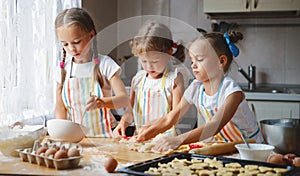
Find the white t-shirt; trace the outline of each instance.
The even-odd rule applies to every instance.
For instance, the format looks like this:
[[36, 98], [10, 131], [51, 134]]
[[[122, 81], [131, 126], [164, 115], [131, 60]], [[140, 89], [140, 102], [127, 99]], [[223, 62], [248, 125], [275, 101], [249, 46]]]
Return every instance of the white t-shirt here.
[[[99, 65], [100, 72], [102, 76], [104, 81], [104, 85], [102, 89], [104, 96], [111, 96], [111, 87], [109, 83], [109, 81], [114, 74], [119, 70], [120, 70], [120, 66], [111, 58], [108, 56], [99, 54], [98, 56], [100, 64]], [[76, 64], [74, 61], [73, 63], [71, 76], [74, 77], [78, 78], [91, 77], [93, 76], [94, 64], [92, 60], [91, 62], [80, 64]], [[70, 75], [71, 59], [68, 59], [65, 64], [64, 68], [67, 74], [66, 73], [66, 78], [70, 77]], [[58, 67], [57, 68], [55, 76], [55, 80], [59, 83], [61, 83], [61, 69], [62, 68]]]
[[182, 63], [176, 65], [172, 65], [177, 69], [178, 72], [182, 74], [183, 78], [184, 87], [185, 89], [189, 86], [190, 80], [194, 78], [189, 69]]
[[[232, 118], [231, 121], [237, 125], [240, 129], [245, 131], [247, 135], [251, 134], [252, 133], [258, 128], [258, 124], [257, 123], [256, 118], [250, 109], [248, 104], [246, 100], [244, 99], [240, 104], [236, 112]], [[242, 89], [229, 77], [225, 77], [223, 81], [223, 84], [220, 90], [218, 103], [218, 108], [221, 107], [224, 103], [227, 97], [231, 94], [238, 91], [242, 91]], [[198, 80], [194, 80], [187, 89], [184, 94], [184, 98], [191, 104], [195, 104], [195, 105], [198, 109], [200, 104], [201, 88], [203, 83], [202, 82]], [[217, 98], [218, 93], [214, 94], [215, 95], [210, 96], [203, 92], [203, 105], [208, 109], [213, 109], [217, 108], [216, 106]], [[258, 142], [263, 142], [263, 139], [261, 133], [260, 133], [253, 138]]]

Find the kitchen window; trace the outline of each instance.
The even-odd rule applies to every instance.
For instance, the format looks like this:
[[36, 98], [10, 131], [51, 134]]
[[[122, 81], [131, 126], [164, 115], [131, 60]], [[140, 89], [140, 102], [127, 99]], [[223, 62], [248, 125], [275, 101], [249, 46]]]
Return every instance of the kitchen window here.
[[59, 61], [61, 49], [57, 47], [58, 42], [56, 41], [54, 25], [54, 20], [58, 13], [67, 8], [74, 7], [81, 7], [81, 0], [0, 0], [1, 9], [0, 14], [0, 91], [0, 126], [7, 125], [17, 120], [21, 120], [35, 116], [48, 115], [54, 112], [55, 96], [55, 83], [53, 80], [53, 75], [55, 68]]

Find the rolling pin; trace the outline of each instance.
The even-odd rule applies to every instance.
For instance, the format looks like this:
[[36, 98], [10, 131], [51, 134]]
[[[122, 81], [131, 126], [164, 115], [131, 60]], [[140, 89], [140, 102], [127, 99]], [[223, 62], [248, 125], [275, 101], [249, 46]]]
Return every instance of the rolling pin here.
[[[201, 148], [196, 148], [189, 151], [189, 153], [201, 154], [206, 155], [217, 155], [229, 153], [237, 151], [237, 149], [235, 147], [236, 144], [245, 143], [242, 141], [236, 141], [234, 142], [230, 142], [218, 143], [212, 144], [212, 145]], [[255, 140], [251, 139], [250, 139], [246, 141], [248, 141], [248, 143], [255, 143]]]

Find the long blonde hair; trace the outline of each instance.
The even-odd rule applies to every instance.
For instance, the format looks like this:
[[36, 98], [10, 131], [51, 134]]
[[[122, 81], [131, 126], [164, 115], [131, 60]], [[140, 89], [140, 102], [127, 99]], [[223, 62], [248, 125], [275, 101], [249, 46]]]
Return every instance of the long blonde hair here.
[[130, 45], [132, 49], [132, 53], [136, 56], [144, 52], [153, 51], [157, 51], [161, 52], [168, 53], [170, 49], [175, 48], [176, 48], [176, 52], [171, 55], [180, 61], [180, 62], [184, 62], [185, 56], [184, 52], [185, 48], [182, 44], [178, 44], [174, 42], [172, 38], [172, 34], [170, 30], [166, 25], [153, 21], [149, 21], [149, 22], [142, 26], [139, 31], [137, 35], [131, 40]]
[[[86, 32], [89, 32], [94, 31], [96, 35], [96, 31], [94, 23], [90, 15], [84, 10], [80, 8], [71, 8], [63, 11], [56, 17], [55, 22], [55, 29], [59, 28], [59, 27], [67, 25], [67, 26], [72, 25], [77, 25], [82, 30]], [[99, 67], [99, 61], [98, 56], [97, 43], [96, 37], [94, 37], [92, 45], [93, 45], [92, 49], [93, 53], [93, 58], [98, 61], [94, 62], [95, 63], [94, 68], [94, 78], [100, 85], [102, 87], [104, 83]], [[63, 55], [61, 63], [61, 85], [63, 85], [65, 80], [66, 72], [64, 68], [64, 65], [66, 57], [66, 52], [63, 47]]]

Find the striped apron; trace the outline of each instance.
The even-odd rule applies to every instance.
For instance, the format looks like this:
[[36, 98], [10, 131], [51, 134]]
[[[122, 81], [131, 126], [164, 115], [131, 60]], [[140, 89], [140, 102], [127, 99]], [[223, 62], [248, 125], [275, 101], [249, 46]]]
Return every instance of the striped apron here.
[[[136, 131], [134, 132], [138, 133], [142, 125], [146, 124], [151, 121], [155, 119], [160, 118], [167, 114], [170, 110], [170, 105], [169, 105], [167, 96], [165, 88], [166, 81], [168, 74], [169, 70], [167, 67], [164, 72], [163, 76], [161, 79], [161, 89], [159, 90], [151, 90], [151, 88], [146, 88], [145, 85], [147, 73], [143, 76], [142, 81], [140, 82], [136, 97], [135, 102], [133, 109], [134, 120], [136, 129]], [[170, 135], [176, 135], [175, 127], [173, 126], [163, 134]]]
[[[73, 64], [73, 60], [70, 65], [70, 74], [67, 75], [64, 84], [62, 92], [62, 98], [65, 106], [68, 112], [67, 115], [68, 120], [70, 120], [76, 123], [81, 123], [81, 119], [83, 115], [86, 105], [86, 101], [90, 98], [90, 94], [94, 95], [100, 98], [103, 97], [102, 89], [99, 83], [94, 81], [94, 79], [90, 77], [80, 78], [74, 78], [70, 76], [72, 70]], [[86, 111], [83, 118], [82, 125], [87, 127], [88, 131], [87, 136], [90, 137], [113, 137], [112, 129], [112, 124], [115, 120], [110, 112], [110, 109], [106, 108], [100, 108], [102, 109], [97, 109], [90, 111]]]
[[[220, 132], [213, 137], [214, 139], [214, 141], [223, 142], [241, 141], [242, 139], [242, 133], [248, 138], [252, 138], [259, 133], [259, 128], [256, 129], [253, 133], [248, 136], [247, 137], [246, 132], [239, 128], [236, 124], [231, 121], [229, 121], [221, 130]], [[213, 118], [213, 117], [216, 113], [218, 110], [219, 95], [220, 93], [221, 88], [223, 85], [223, 81], [222, 81], [219, 88], [216, 99], [216, 105], [215, 109], [206, 109], [203, 103], [204, 86], [202, 85], [200, 89], [201, 89], [200, 93], [199, 106], [198, 111], [199, 109], [199, 114], [204, 118], [206, 122]]]

